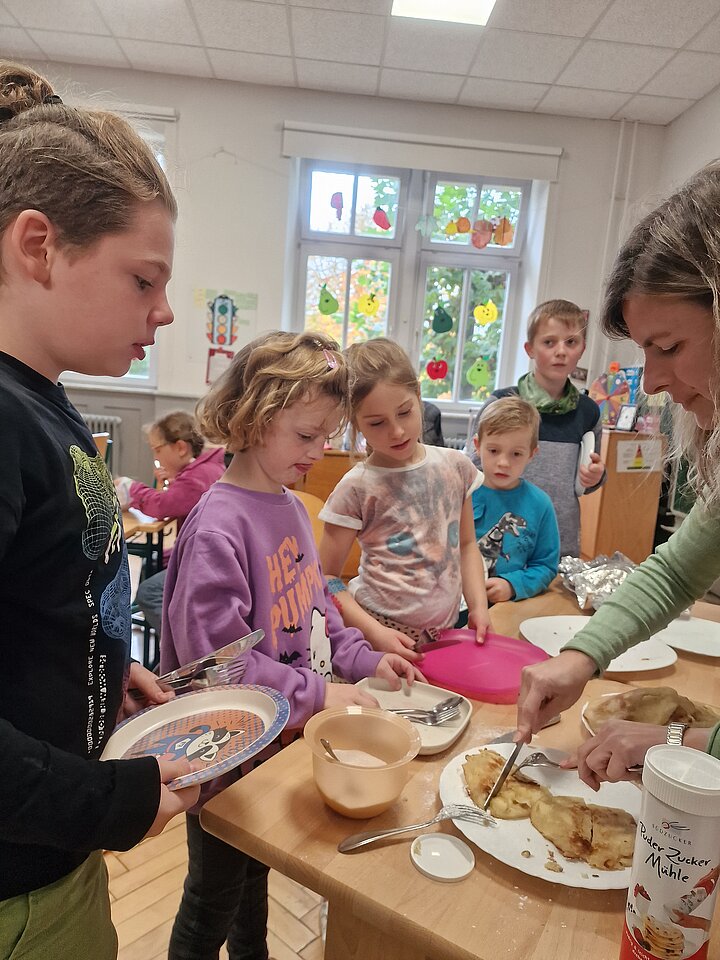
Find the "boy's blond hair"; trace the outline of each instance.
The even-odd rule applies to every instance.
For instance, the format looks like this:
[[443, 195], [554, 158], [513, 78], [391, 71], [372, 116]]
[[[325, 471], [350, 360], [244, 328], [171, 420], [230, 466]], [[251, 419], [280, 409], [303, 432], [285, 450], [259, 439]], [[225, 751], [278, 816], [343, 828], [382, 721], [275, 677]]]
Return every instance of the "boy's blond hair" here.
[[478, 422], [477, 433], [477, 439], [480, 443], [484, 435], [490, 436], [502, 434], [521, 429], [526, 429], [530, 431], [530, 447], [532, 452], [538, 445], [541, 419], [537, 410], [532, 404], [518, 396], [509, 396], [488, 403], [482, 412]]
[[347, 421], [348, 405], [348, 368], [336, 342], [322, 333], [294, 333], [275, 331], [257, 337], [237, 354], [229, 367], [197, 406], [196, 414], [202, 434], [213, 443], [221, 444], [234, 454], [262, 444], [265, 433], [275, 413], [305, 398], [319, 395], [336, 401], [341, 414], [340, 430]]
[[548, 320], [555, 319], [569, 329], [576, 329], [585, 341], [588, 322], [587, 311], [582, 310], [578, 305], [566, 300], [557, 299], [544, 302], [535, 307], [528, 318], [527, 333], [527, 342], [532, 343], [538, 333], [540, 326]]

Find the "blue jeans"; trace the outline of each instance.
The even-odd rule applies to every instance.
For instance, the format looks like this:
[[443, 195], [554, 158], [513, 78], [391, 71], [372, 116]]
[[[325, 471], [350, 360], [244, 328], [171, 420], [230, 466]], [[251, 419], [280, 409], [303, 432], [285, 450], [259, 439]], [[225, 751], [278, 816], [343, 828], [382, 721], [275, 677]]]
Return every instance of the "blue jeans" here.
[[142, 612], [147, 622], [155, 631], [159, 640], [162, 621], [163, 600], [164, 586], [168, 570], [164, 569], [146, 579], [139, 582], [135, 601]]
[[227, 941], [230, 960], [268, 960], [266, 940], [268, 901], [267, 887], [268, 867], [203, 830], [197, 815], [186, 814], [189, 863], [182, 900], [174, 923], [169, 946], [168, 960], [217, 960], [222, 944]]

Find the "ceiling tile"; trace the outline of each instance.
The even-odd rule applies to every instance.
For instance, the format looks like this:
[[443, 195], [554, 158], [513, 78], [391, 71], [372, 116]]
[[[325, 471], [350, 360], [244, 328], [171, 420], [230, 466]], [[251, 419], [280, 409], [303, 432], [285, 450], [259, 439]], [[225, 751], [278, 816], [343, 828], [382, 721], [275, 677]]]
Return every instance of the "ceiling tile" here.
[[253, 83], [287, 86], [295, 86], [295, 77], [293, 69], [292, 58], [225, 50], [208, 49], [208, 55], [217, 78]]
[[606, 41], [589, 40], [584, 42], [556, 82], [561, 85], [613, 91], [637, 92], [675, 53], [674, 49], [614, 43]]
[[663, 125], [669, 123], [695, 103], [693, 100], [639, 95], [634, 97], [617, 112], [614, 119], [623, 119]]
[[616, 0], [591, 33], [594, 38], [622, 41], [631, 38], [644, 44], [680, 48], [713, 17], [717, 14], [717, 0], [693, 0], [689, 3], [672, 0]]
[[467, 74], [476, 52], [484, 28], [458, 24], [441, 24], [403, 18], [391, 18], [383, 63], [391, 67], [451, 74]]
[[309, 7], [346, 12], [352, 12], [382, 15], [390, 15], [393, 0], [288, 0], [291, 6]]
[[54, 29], [89, 34], [107, 35], [109, 32], [92, 0], [65, 0], [61, 3], [44, 0], [3, 0], [4, 4], [22, 26], [48, 30]]
[[285, 7], [276, 4], [252, 2], [248, 0], [192, 0], [193, 6], [200, 31], [207, 46], [220, 49], [241, 50], [256, 53], [266, 53], [283, 56], [291, 56], [287, 13]]
[[73, 63], [85, 63], [89, 65], [110, 66], [125, 68], [129, 67], [128, 60], [113, 37], [85, 35], [55, 31], [29, 30], [29, 34], [38, 45], [48, 59]]
[[498, 27], [538, 33], [583, 37], [608, 7], [612, 0], [573, 0], [569, 4], [567, 0], [498, 0], [488, 22], [489, 27]]
[[2, 35], [0, 39], [0, 55], [14, 59], [27, 58], [44, 58], [41, 50], [24, 29], [13, 27], [3, 28]]
[[466, 81], [458, 102], [465, 105], [498, 109], [519, 110], [527, 111], [534, 109], [549, 87], [544, 84], [521, 83], [509, 81], [470, 77]]
[[134, 69], [190, 76], [211, 77], [212, 73], [204, 49], [197, 47], [175, 44], [167, 44], [131, 39], [119, 39], [118, 42], [130, 61]]
[[463, 83], [463, 77], [388, 69], [384, 68], [381, 74], [379, 95], [384, 97], [408, 99], [427, 101], [451, 102], [455, 101]]
[[556, 114], [601, 119], [610, 119], [624, 104], [628, 98], [626, 93], [599, 91], [556, 86], [551, 88], [536, 109], [540, 113]]
[[198, 45], [202, 42], [186, 4], [177, 0], [152, 0], [152, 4], [144, 0], [94, 0], [100, 8], [104, 18], [114, 35], [121, 37]]
[[643, 88], [641, 93], [660, 96], [700, 99], [720, 82], [720, 55], [708, 53], [681, 51]]
[[376, 93], [378, 83], [379, 71], [377, 67], [354, 64], [347, 64], [339, 65], [335, 63], [302, 59], [296, 59], [296, 66], [299, 86], [306, 88], [328, 90], [339, 92], [371, 95]]
[[291, 7], [291, 19], [294, 50], [297, 57], [310, 59], [379, 65], [383, 46], [385, 21], [382, 17], [348, 13], [314, 10], [298, 7]]
[[576, 38], [562, 37], [502, 30], [487, 29], [483, 33], [471, 75], [499, 79], [540, 83], [552, 82], [568, 61], [580, 43]]
[[688, 44], [686, 49], [690, 50], [720, 53], [720, 16], [697, 34]]
[[0, 26], [16, 26], [17, 22], [10, 12], [6, 9], [2, 3], [0, 3]]

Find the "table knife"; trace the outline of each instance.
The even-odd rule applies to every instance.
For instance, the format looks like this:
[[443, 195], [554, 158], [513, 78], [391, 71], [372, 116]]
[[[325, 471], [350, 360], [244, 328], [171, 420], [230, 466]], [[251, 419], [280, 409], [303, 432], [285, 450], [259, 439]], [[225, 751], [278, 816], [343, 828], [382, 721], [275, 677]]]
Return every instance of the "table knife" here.
[[487, 811], [490, 803], [500, 790], [511, 771], [519, 753], [524, 745], [522, 741], [516, 744], [509, 758], [506, 760], [494, 785], [490, 791], [481, 809]]

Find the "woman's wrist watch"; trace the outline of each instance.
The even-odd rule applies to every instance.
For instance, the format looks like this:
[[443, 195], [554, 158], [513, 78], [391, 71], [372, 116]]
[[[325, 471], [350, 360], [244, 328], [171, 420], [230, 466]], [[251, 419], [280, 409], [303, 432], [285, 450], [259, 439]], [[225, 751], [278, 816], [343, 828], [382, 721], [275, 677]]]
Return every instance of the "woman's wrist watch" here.
[[667, 727], [666, 743], [669, 745], [682, 746], [685, 731], [689, 725], [678, 722], [671, 722]]

